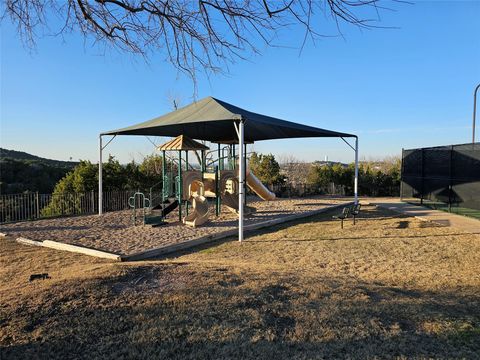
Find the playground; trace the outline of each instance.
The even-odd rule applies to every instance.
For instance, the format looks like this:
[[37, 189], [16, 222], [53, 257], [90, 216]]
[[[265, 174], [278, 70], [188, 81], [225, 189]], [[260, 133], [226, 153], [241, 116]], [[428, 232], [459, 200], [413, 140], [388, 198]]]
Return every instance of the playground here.
[[[184, 249], [237, 234], [240, 242], [244, 240], [244, 232], [250, 231], [313, 215], [336, 208], [345, 208], [358, 203], [358, 139], [355, 135], [317, 128], [287, 121], [252, 112], [211, 97], [207, 97], [163, 116], [125, 128], [102, 133], [99, 138], [98, 216], [93, 215], [51, 219], [3, 225], [1, 231], [25, 244], [50, 247], [118, 260], [138, 260]], [[248, 162], [248, 146], [257, 141], [287, 138], [307, 138], [328, 137], [339, 138], [354, 150], [355, 162], [354, 197], [339, 198], [325, 197], [290, 199], [277, 199], [275, 194], [250, 170]], [[161, 154], [161, 180], [147, 192], [136, 191], [127, 203], [131, 210], [108, 212], [110, 199], [103, 197], [103, 151], [118, 135], [139, 136], [167, 136], [171, 140], [156, 146], [157, 153]], [[355, 138], [353, 146], [346, 138]], [[109, 135], [109, 140], [104, 144], [102, 139]]]
[[[110, 212], [105, 213], [101, 216], [95, 215], [48, 219], [31, 222], [23, 222], [3, 225], [1, 231], [14, 238], [24, 238], [40, 242], [46, 240], [100, 250], [109, 253], [124, 256], [133, 256], [147, 251], [167, 249], [171, 246], [179, 244], [190, 245], [195, 245], [197, 239], [213, 240], [221, 235], [224, 237], [236, 234], [238, 215], [224, 206], [218, 217], [214, 213], [209, 215], [208, 221], [200, 226], [192, 226], [186, 225], [178, 219], [178, 208], [172, 212], [164, 219], [165, 223], [161, 226], [144, 225], [140, 223], [133, 224], [132, 216], [133, 210]], [[289, 199], [279, 199], [269, 202], [263, 201], [255, 197], [249, 197], [248, 206], [257, 210], [245, 219], [245, 227], [260, 225], [270, 226], [272, 221], [280, 222], [294, 216], [300, 217], [328, 209], [333, 206], [339, 206], [349, 203], [349, 199], [341, 198], [324, 197]]]
[[[136, 224], [139, 216], [141, 223], [162, 227], [168, 214], [178, 208], [178, 220], [187, 226], [195, 227], [201, 226], [210, 221], [211, 217], [213, 200], [216, 218], [222, 213], [222, 206], [238, 216], [238, 241], [244, 241], [245, 219], [256, 212], [256, 208], [247, 204], [247, 187], [263, 201], [274, 202], [276, 197], [248, 168], [248, 145], [258, 141], [295, 138], [339, 138], [354, 151], [355, 164], [354, 189], [354, 203], [358, 205], [358, 139], [356, 135], [313, 127], [253, 112], [212, 97], [207, 97], [196, 102], [154, 119], [119, 129], [101, 133], [99, 139], [98, 212], [100, 216], [104, 212], [102, 159], [105, 148], [118, 136], [167, 136], [173, 139], [156, 148], [162, 152], [162, 172], [161, 195], [154, 197], [152, 190], [149, 197], [142, 193], [136, 193], [129, 204], [133, 209], [133, 223]], [[192, 152], [197, 160], [196, 169], [189, 161]], [[111, 136], [104, 146], [103, 139], [103, 137]], [[346, 139], [355, 139], [353, 144]]]

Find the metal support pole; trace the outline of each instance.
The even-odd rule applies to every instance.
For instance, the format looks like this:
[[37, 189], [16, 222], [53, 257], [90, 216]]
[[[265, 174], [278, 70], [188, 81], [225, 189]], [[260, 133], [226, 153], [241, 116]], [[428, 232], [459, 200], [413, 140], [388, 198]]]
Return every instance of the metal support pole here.
[[[247, 164], [247, 145], [245, 142], [244, 147], [244, 178], [246, 182]], [[245, 187], [244, 205], [246, 206], [247, 204], [247, 200], [246, 191], [247, 189], [245, 185], [244, 189]]]
[[219, 168], [217, 164], [214, 168], [215, 170], [215, 212], [217, 217], [219, 216], [221, 211], [220, 206], [220, 195], [219, 176]]
[[216, 202], [216, 216], [218, 217], [221, 213], [221, 193], [223, 189], [220, 188], [220, 184], [219, 183], [221, 180], [220, 175], [221, 177], [221, 172], [219, 171], [223, 170], [223, 168], [222, 164], [223, 160], [221, 160], [221, 147], [220, 143], [218, 143], [217, 154], [218, 159], [218, 163], [216, 167], [215, 168], [215, 180]]
[[164, 149], [162, 152], [162, 203], [166, 200], [169, 195], [170, 195], [168, 190], [165, 184], [169, 182], [165, 180], [167, 175], [167, 171], [166, 166], [167, 166], [166, 157], [166, 152]]
[[103, 177], [102, 170], [102, 149], [103, 151], [102, 142], [102, 135], [99, 135], [99, 164], [98, 185], [98, 215], [102, 215], [103, 211], [103, 206], [102, 202], [103, 198], [103, 190], [102, 175]]
[[400, 201], [404, 200], [403, 199], [403, 185], [404, 167], [404, 148], [402, 148], [401, 162], [401, 166], [400, 183]]
[[240, 156], [239, 163], [239, 214], [239, 241], [242, 242], [244, 238], [244, 231], [243, 227], [244, 217], [244, 207], [245, 185], [245, 177], [244, 179], [245, 171], [245, 165], [244, 160], [245, 156], [244, 149], [244, 122], [242, 119], [239, 123], [239, 158]]
[[475, 143], [475, 137], [476, 119], [476, 103], [477, 93], [480, 88], [480, 84], [478, 84], [475, 89], [474, 92], [474, 103], [473, 114], [473, 118], [472, 137], [472, 143]]
[[[185, 160], [185, 171], [188, 171], [188, 150], [186, 151]], [[188, 199], [185, 204], [186, 213], [187, 217], [189, 213], [189, 204]], [[188, 197], [191, 194], [187, 194]]]
[[358, 155], [358, 137], [355, 137], [355, 170], [354, 189], [354, 200], [355, 204], [358, 204], [358, 172], [359, 168]]
[[177, 183], [178, 189], [177, 190], [178, 195], [179, 211], [179, 220], [181, 223], [182, 219], [182, 200], [183, 196], [182, 192], [183, 188], [182, 179], [182, 173], [181, 162], [182, 158], [181, 154], [181, 150], [179, 150], [178, 155], [179, 155], [178, 162], [178, 185]]

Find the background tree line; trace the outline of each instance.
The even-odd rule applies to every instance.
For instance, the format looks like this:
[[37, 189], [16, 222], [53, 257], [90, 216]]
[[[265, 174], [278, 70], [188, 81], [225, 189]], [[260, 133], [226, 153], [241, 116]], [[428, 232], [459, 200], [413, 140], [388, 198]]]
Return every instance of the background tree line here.
[[[10, 220], [76, 214], [95, 213], [98, 202], [98, 165], [84, 160], [79, 162], [51, 160], [26, 153], [12, 150], [0, 149], [0, 183], [1, 195], [5, 195], [0, 200], [2, 208], [8, 207]], [[151, 187], [161, 182], [162, 157], [157, 155], [146, 156], [139, 164], [133, 161], [125, 165], [120, 164], [112, 155], [103, 165], [103, 188], [106, 195], [104, 201], [105, 209], [116, 210], [124, 208], [129, 197], [137, 189], [148, 193]], [[2, 221], [8, 221], [7, 215], [2, 213]]]
[[[400, 192], [401, 163], [400, 160], [396, 160], [390, 166], [380, 167], [368, 162], [363, 162], [359, 164], [359, 172], [358, 191], [360, 196], [399, 196]], [[327, 189], [330, 184], [343, 187], [345, 195], [353, 195], [354, 191], [354, 185], [355, 165], [352, 163], [346, 166], [342, 164], [324, 165], [313, 165], [310, 169], [306, 182], [309, 185], [318, 188], [320, 192], [323, 189]]]
[[[345, 195], [353, 195], [353, 190], [355, 168], [354, 164], [347, 164], [329, 162], [323, 163], [319, 162], [307, 164], [290, 159], [288, 163], [279, 164], [273, 154], [262, 154], [252, 153], [249, 164], [252, 172], [265, 184], [272, 188], [280, 195], [291, 194], [289, 187], [302, 185], [305, 193], [316, 194], [329, 193], [333, 187], [341, 188]], [[401, 162], [399, 158], [388, 158], [381, 161], [364, 161], [359, 164], [359, 195], [364, 196], [399, 196], [400, 190]], [[293, 184], [292, 179], [298, 174], [292, 173], [292, 168], [294, 172], [303, 171], [306, 175], [301, 183]], [[292, 161], [296, 161], [300, 167], [292, 167]]]
[[[30, 192], [35, 191], [46, 194], [41, 196], [40, 214], [42, 217], [75, 214], [95, 213], [98, 202], [98, 165], [84, 160], [77, 163], [71, 162], [57, 163], [51, 160], [2, 158], [1, 181], [2, 194], [7, 194], [4, 189], [16, 192]], [[264, 154], [252, 153], [249, 160], [249, 168], [257, 177], [280, 197], [332, 194], [353, 195], [354, 164], [323, 162], [308, 163], [294, 162], [280, 164], [272, 154]], [[103, 165], [104, 210], [117, 210], [125, 208], [128, 199], [136, 189], [148, 194], [151, 187], [157, 185], [153, 192], [158, 193], [161, 188], [162, 157], [158, 155], [150, 155], [145, 157], [141, 163], [131, 162], [124, 166], [111, 155]], [[359, 169], [359, 196], [398, 196], [400, 187], [400, 159], [391, 159], [381, 162], [361, 162]], [[9, 201], [6, 197], [3, 201]]]
[[[133, 190], [137, 189], [146, 190], [161, 181], [161, 167], [162, 157], [157, 155], [152, 155], [146, 156], [142, 162], [138, 164], [133, 161], [125, 165], [120, 164], [116, 158], [110, 155], [107, 162], [103, 163], [103, 187], [104, 191], [110, 191]], [[98, 165], [90, 162], [81, 160], [79, 164], [55, 185], [53, 193], [67, 193], [96, 191], [98, 187]]]
[[[0, 180], [1, 194], [18, 193], [29, 191], [37, 191], [41, 193], [51, 193], [55, 195], [67, 193], [84, 193], [98, 190], [98, 165], [89, 161], [71, 162], [65, 162], [40, 158], [29, 154], [2, 149]], [[292, 159], [280, 164], [272, 154], [261, 154], [255, 152], [250, 155], [249, 163], [250, 170], [265, 184], [278, 191], [294, 182], [298, 182], [297, 172], [302, 172], [301, 180], [303, 185], [307, 185], [310, 191], [317, 193], [327, 193], [332, 184], [337, 187], [342, 187], [345, 195], [353, 195], [354, 164], [328, 163], [317, 162], [309, 164]], [[133, 161], [125, 165], [120, 164], [116, 157], [110, 156], [103, 166], [103, 185], [104, 191], [119, 191], [140, 189], [145, 192], [152, 186], [161, 182], [161, 171], [162, 157], [158, 155], [148, 155], [139, 164]], [[359, 172], [359, 194], [365, 196], [398, 196], [400, 183], [400, 171], [401, 163], [400, 159], [393, 158], [380, 161], [365, 161], [360, 163]], [[294, 161], [296, 166], [291, 166]]]
[[[120, 208], [124, 208], [126, 202], [135, 190], [139, 190], [148, 193], [149, 189], [161, 181], [161, 171], [162, 157], [157, 155], [147, 155], [139, 165], [133, 161], [125, 165], [120, 164], [114, 157], [110, 155], [107, 162], [103, 163], [102, 172], [103, 191], [107, 195], [104, 199], [105, 210], [117, 210], [120, 202]], [[50, 203], [42, 211], [42, 216], [53, 216], [69, 214], [77, 214], [94, 211], [97, 202], [95, 193], [98, 188], [98, 165], [86, 160], [81, 162], [55, 185]], [[115, 196], [108, 196], [108, 192], [117, 194]]]

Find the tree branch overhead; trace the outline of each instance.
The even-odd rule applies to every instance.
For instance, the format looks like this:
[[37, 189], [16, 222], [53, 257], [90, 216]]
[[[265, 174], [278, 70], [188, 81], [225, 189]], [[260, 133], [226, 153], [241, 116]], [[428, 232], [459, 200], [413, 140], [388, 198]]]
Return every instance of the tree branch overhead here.
[[271, 40], [277, 31], [287, 26], [294, 25], [302, 26], [305, 30], [304, 43], [309, 35], [313, 38], [319, 35], [320, 19], [314, 18], [316, 11], [329, 14], [335, 21], [366, 28], [371, 26], [369, 21], [358, 15], [360, 8], [372, 7], [377, 9], [378, 0], [248, 0], [241, 1], [227, 0], [68, 0], [61, 2], [50, 0], [6, 0], [2, 21], [7, 17], [11, 19], [22, 39], [28, 47], [34, 47], [38, 31], [52, 30], [54, 17], [61, 19], [63, 25], [53, 31], [53, 35], [61, 35], [65, 33], [78, 31], [87, 39], [92, 39], [98, 44], [103, 44], [127, 53], [138, 54], [146, 58], [157, 53], [163, 54], [168, 62], [194, 79], [198, 70], [209, 72], [221, 72], [228, 64], [244, 58], [250, 54], [259, 52], [256, 45], [259, 40], [267, 46], [272, 46]]

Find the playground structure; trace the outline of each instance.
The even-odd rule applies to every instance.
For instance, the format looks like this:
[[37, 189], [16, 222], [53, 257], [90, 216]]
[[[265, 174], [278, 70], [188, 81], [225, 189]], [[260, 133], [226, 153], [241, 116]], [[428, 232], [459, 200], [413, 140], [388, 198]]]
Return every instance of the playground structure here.
[[[135, 136], [162, 136], [177, 137], [182, 135], [199, 140], [218, 144], [218, 153], [222, 151], [221, 144], [238, 144], [238, 241], [244, 241], [244, 220], [247, 210], [245, 206], [245, 185], [256, 188], [261, 195], [268, 199], [268, 193], [264, 192], [252, 176], [247, 170], [246, 149], [246, 144], [266, 140], [294, 138], [317, 138], [321, 137], [338, 138], [347, 144], [355, 153], [354, 202], [358, 204], [358, 137], [353, 134], [334, 131], [301, 124], [253, 112], [212, 97], [206, 97], [191, 104], [159, 117], [123, 128], [101, 133], [99, 139], [98, 214], [103, 215], [103, 195], [102, 163], [103, 151], [114, 138], [120, 135]], [[184, 194], [177, 194], [177, 198], [180, 216], [184, 200]], [[203, 204], [201, 196], [207, 199], [205, 182], [203, 187], [204, 195], [198, 195], [195, 205]], [[103, 144], [103, 136], [111, 136], [107, 143]], [[354, 144], [350, 143], [346, 138], [354, 138]], [[220, 170], [220, 156], [219, 156], [217, 175]], [[216, 195], [217, 201], [221, 201], [221, 195]], [[164, 205], [159, 205], [164, 214]], [[201, 205], [198, 209], [204, 210], [205, 206]], [[233, 171], [237, 172], [236, 163]], [[202, 174], [201, 180], [207, 179]], [[185, 210], [188, 211], [188, 202]], [[182, 164], [181, 158], [178, 164]], [[189, 191], [194, 189], [195, 184]]]
[[[217, 144], [217, 150], [212, 150], [208, 147], [184, 135], [181, 135], [156, 148], [162, 152], [162, 181], [156, 186], [161, 186], [160, 196], [153, 196], [155, 186], [151, 188], [149, 198], [142, 193], [138, 192], [133, 195], [129, 202], [133, 212], [132, 217], [135, 226], [138, 222], [139, 214], [144, 217], [142, 223], [157, 226], [164, 224], [166, 216], [178, 208], [178, 219], [186, 225], [195, 227], [200, 226], [207, 222], [211, 213], [209, 203], [213, 202], [215, 209], [215, 215], [219, 216], [223, 205], [230, 211], [238, 215], [240, 209], [238, 198], [239, 187], [238, 178], [238, 159], [235, 155], [235, 144]], [[265, 201], [275, 200], [275, 195], [247, 168], [246, 182], [250, 189]], [[196, 169], [189, 160], [189, 155], [192, 151], [195, 155], [198, 162]], [[245, 216], [255, 212], [255, 208], [247, 206], [244, 201]]]

